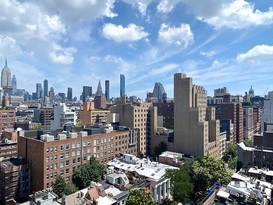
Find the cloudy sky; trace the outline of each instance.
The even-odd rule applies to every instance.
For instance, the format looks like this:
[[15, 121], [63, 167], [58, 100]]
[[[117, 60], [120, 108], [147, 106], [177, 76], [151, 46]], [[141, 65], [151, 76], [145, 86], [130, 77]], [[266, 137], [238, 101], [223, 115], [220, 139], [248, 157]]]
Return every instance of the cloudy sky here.
[[124, 74], [126, 78], [126, 92], [128, 96], [135, 95], [144, 98], [147, 92], [152, 90], [155, 82], [161, 82], [169, 96], [173, 97], [173, 74], [177, 72], [184, 72], [193, 79], [194, 83], [202, 85], [208, 90], [208, 94], [213, 95], [213, 89], [226, 86], [232, 94], [244, 94], [252, 84], [256, 95], [263, 95], [267, 88], [273, 91], [273, 8], [273, 0], [259, 0], [253, 1], [233, 0], [68, 0], [1, 0], [0, 13], [0, 61], [4, 67], [4, 56], [8, 55], [8, 64], [12, 73], [16, 75], [18, 88], [24, 88], [31, 92], [35, 92], [35, 84], [48, 78], [50, 88], [54, 87], [56, 92], [67, 92], [67, 87], [73, 87], [73, 94], [79, 97], [83, 85], [91, 85], [95, 91], [100, 79], [104, 90], [104, 80], [110, 80], [110, 97], [119, 96], [119, 75]]

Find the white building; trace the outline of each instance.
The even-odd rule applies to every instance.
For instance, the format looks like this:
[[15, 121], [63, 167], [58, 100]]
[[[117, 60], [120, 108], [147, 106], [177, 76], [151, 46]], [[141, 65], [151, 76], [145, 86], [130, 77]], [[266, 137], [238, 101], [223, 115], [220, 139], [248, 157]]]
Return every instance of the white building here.
[[60, 103], [59, 105], [55, 105], [54, 108], [54, 118], [51, 122], [51, 127], [49, 128], [54, 129], [63, 128], [64, 125], [76, 125], [76, 118], [77, 120], [76, 112], [69, 110], [70, 109], [66, 107], [65, 103]]
[[267, 98], [264, 99], [264, 106], [263, 110], [261, 114], [261, 129], [263, 132], [264, 128], [264, 122], [272, 123], [273, 121], [273, 91], [269, 91], [271, 92], [268, 92]]
[[166, 178], [165, 177], [165, 173], [167, 169], [179, 169], [176, 167], [156, 162], [151, 162], [148, 158], [146, 159], [141, 159], [129, 154], [124, 154], [122, 158], [117, 158], [107, 163], [108, 166], [111, 166], [124, 171], [129, 172], [136, 172], [140, 177], [144, 177], [146, 180], [150, 182], [150, 190], [155, 200], [160, 204], [161, 202], [164, 198], [170, 198], [170, 190], [171, 184], [170, 179]]

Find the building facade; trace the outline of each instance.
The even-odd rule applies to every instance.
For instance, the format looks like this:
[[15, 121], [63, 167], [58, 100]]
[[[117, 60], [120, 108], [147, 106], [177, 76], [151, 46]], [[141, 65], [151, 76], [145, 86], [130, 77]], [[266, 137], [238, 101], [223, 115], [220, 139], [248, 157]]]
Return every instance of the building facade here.
[[14, 158], [0, 162], [0, 181], [1, 179], [0, 188], [0, 202], [4, 205], [9, 204], [9, 201], [13, 199], [17, 199], [29, 195], [31, 190], [31, 174], [29, 165], [26, 160], [15, 158]]
[[17, 142], [10, 142], [8, 141], [4, 143], [0, 143], [0, 161], [4, 160], [8, 160], [8, 159], [17, 157]]
[[125, 76], [122, 74], [120, 74], [120, 97], [124, 97], [125, 95]]
[[54, 113], [54, 109], [51, 107], [47, 107], [49, 108], [45, 108], [35, 109], [34, 112], [34, 116], [33, 121], [39, 123], [41, 123], [41, 125], [47, 128], [50, 128], [52, 117], [53, 119]]
[[15, 116], [16, 111], [14, 109], [10, 109], [4, 110], [5, 109], [1, 110], [0, 111], [0, 131], [7, 130], [13, 130], [13, 127], [16, 120], [16, 114]]
[[67, 99], [68, 101], [72, 101], [73, 96], [72, 92], [72, 88], [68, 87], [67, 94]]
[[205, 89], [201, 86], [193, 85], [192, 78], [187, 77], [185, 73], [175, 73], [174, 76], [174, 152], [181, 152], [185, 154], [196, 156], [205, 156], [209, 155], [217, 158], [219, 157], [218, 142], [220, 135], [220, 125], [219, 120], [215, 119], [215, 108], [207, 108], [207, 93]]
[[109, 102], [110, 96], [110, 82], [111, 81], [107, 80], [105, 82], [105, 93], [106, 101]]
[[90, 86], [83, 86], [82, 99], [83, 102], [86, 102], [87, 98], [92, 96], [92, 87]]
[[105, 163], [119, 155], [125, 153], [136, 154], [137, 150], [136, 145], [139, 135], [138, 131], [129, 129], [125, 130], [113, 131], [110, 130], [103, 133], [88, 135], [88, 131], [82, 131], [78, 133], [66, 133], [58, 134], [55, 138], [53, 135], [45, 134], [35, 138], [24, 137], [23, 131], [18, 138], [18, 156], [26, 158], [31, 163], [33, 190], [36, 191], [45, 189], [51, 187], [54, 182], [57, 175], [60, 175], [67, 179], [71, 179], [74, 171], [82, 165], [88, 162], [93, 156], [102, 163]]

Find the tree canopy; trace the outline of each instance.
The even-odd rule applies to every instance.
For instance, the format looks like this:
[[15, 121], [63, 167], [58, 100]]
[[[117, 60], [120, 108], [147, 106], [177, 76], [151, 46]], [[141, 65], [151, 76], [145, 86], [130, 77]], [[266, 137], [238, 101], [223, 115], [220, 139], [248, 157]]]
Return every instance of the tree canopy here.
[[77, 191], [77, 189], [74, 184], [70, 181], [66, 182], [64, 178], [62, 176], [58, 175], [56, 177], [55, 183], [53, 185], [53, 189], [54, 193], [55, 193], [60, 197], [62, 197], [65, 193], [65, 195], [69, 195]]
[[105, 173], [105, 169], [104, 165], [100, 164], [95, 158], [91, 158], [89, 162], [90, 163], [85, 164], [76, 170], [73, 176], [73, 181], [76, 186], [80, 189], [82, 189], [90, 185], [91, 181], [93, 181], [98, 182], [101, 178], [104, 173]]
[[166, 171], [166, 177], [170, 178], [171, 182], [171, 191], [173, 196], [173, 200], [177, 202], [185, 202], [189, 200], [190, 195], [193, 191], [193, 188], [194, 186], [190, 180], [190, 178], [186, 171], [182, 169], [170, 169]]
[[144, 189], [132, 189], [134, 190], [130, 190], [129, 194], [126, 200], [126, 205], [155, 205], [157, 204], [155, 200], [153, 198], [151, 194], [148, 190]]
[[156, 157], [158, 156], [163, 152], [167, 150], [167, 144], [163, 141], [161, 141], [154, 149], [154, 153]]

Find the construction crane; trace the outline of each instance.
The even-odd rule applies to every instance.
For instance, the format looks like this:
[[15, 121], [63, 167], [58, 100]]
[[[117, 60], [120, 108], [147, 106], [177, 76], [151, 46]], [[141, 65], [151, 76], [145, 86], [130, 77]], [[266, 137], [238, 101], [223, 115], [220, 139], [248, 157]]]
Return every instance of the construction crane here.
[[266, 96], [266, 92], [268, 91], [269, 87], [267, 87], [263, 95]]

